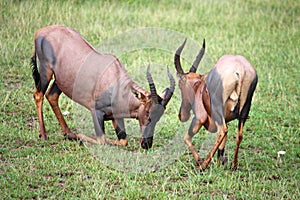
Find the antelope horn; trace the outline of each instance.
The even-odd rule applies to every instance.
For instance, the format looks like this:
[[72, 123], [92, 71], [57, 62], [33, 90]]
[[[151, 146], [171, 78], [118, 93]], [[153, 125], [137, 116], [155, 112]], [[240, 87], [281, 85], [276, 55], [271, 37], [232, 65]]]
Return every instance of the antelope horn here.
[[204, 38], [202, 47], [197, 56], [192, 66], [189, 71], [189, 72], [196, 73], [197, 69], [198, 66], [204, 54], [205, 50], [205, 40]]
[[182, 45], [178, 47], [178, 49], [176, 51], [174, 58], [174, 62], [177, 73], [182, 74], [184, 74], [184, 72], [181, 66], [180, 57], [180, 55], [186, 43], [187, 39], [186, 37]]
[[169, 67], [167, 67], [168, 74], [170, 82], [170, 89], [168, 90], [166, 95], [162, 102], [162, 105], [165, 107], [168, 103], [172, 96], [175, 89], [175, 81], [171, 73], [170, 72]]
[[153, 81], [152, 76], [150, 72], [150, 65], [149, 63], [147, 70], [147, 79], [149, 84], [151, 95], [152, 100], [156, 105], [158, 102], [158, 96], [156, 90], [155, 85]]

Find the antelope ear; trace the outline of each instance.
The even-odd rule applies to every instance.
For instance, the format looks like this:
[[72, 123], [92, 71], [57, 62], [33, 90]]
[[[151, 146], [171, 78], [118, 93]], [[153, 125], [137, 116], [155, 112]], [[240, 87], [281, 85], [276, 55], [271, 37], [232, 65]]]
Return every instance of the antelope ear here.
[[177, 77], [182, 80], [185, 80], [185, 76], [183, 74], [177, 73]]
[[165, 99], [165, 97], [169, 90], [169, 88], [166, 88], [160, 95], [161, 98], [164, 99]]
[[136, 98], [140, 99], [140, 93], [136, 90], [133, 89], [131, 90], [132, 92], [136, 97]]
[[143, 104], [146, 104], [147, 100], [147, 98], [143, 93], [139, 93], [139, 97], [138, 97]]
[[193, 87], [195, 90], [200, 86], [201, 82], [202, 81], [198, 80], [194, 83]]
[[147, 99], [146, 95], [136, 90], [132, 90], [132, 92], [136, 97], [137, 98], [144, 104], [146, 103]]

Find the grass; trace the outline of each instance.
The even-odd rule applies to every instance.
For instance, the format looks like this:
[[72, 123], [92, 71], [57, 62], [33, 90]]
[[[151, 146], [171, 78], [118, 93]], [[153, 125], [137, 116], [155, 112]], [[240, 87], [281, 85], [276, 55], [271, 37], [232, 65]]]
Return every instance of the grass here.
[[[158, 1], [62, 1], [2, 1], [0, 3], [0, 49], [1, 53], [0, 66], [0, 199], [58, 199], [68, 198], [145, 199], [200, 199], [299, 199], [299, 166], [300, 160], [299, 139], [300, 131], [299, 66], [300, 8], [297, 1], [264, 0], [234, 1], [212, 1], [206, 0], [198, 2], [186, 0], [176, 3], [170, 0]], [[138, 143], [138, 130], [136, 121], [128, 121], [129, 146], [121, 149], [103, 147], [105, 151], [113, 150], [112, 158], [106, 161], [99, 159], [100, 155], [91, 153], [89, 146], [79, 146], [78, 143], [64, 140], [57, 121], [48, 104], [45, 103], [46, 126], [50, 139], [44, 142], [38, 138], [38, 122], [32, 94], [34, 90], [29, 60], [33, 52], [33, 36], [36, 30], [49, 24], [62, 24], [75, 28], [92, 44], [96, 47], [111, 38], [139, 28], [154, 27], [175, 32], [176, 38], [166, 39], [162, 44], [171, 44], [167, 49], [139, 49], [121, 54], [119, 58], [133, 78], [143, 85], [145, 81], [145, 68], [139, 68], [150, 63], [162, 67], [163, 72], [157, 71], [158, 67], [153, 67], [154, 79], [159, 82], [159, 92], [166, 86], [166, 78], [165, 65], [169, 65], [174, 75], [173, 55], [176, 48], [186, 36], [193, 42], [183, 52], [185, 59], [184, 64], [186, 71], [202, 40], [206, 39], [207, 49], [205, 57], [198, 70], [199, 74], [209, 70], [218, 57], [225, 53], [245, 55], [256, 69], [260, 80], [255, 93], [249, 120], [246, 124], [243, 141], [240, 150], [238, 171], [230, 171], [229, 165], [221, 166], [213, 163], [203, 172], [198, 172], [191, 154], [183, 145], [183, 135], [189, 124], [181, 124], [177, 117], [180, 101], [180, 97], [178, 87], [155, 134], [154, 148], [148, 152], [140, 150]], [[119, 159], [117, 151], [122, 155], [143, 155], [149, 159], [139, 159], [144, 162], [156, 165], [162, 163], [156, 170], [137, 173], [132, 172], [139, 160], [132, 159], [131, 165], [124, 171], [114, 165], [114, 159]], [[71, 113], [67, 120], [72, 130], [79, 129], [75, 108], [70, 100], [63, 95], [60, 101], [63, 112], [68, 109]], [[236, 122], [230, 122], [229, 127], [229, 137], [226, 154], [232, 162], [235, 140]], [[204, 129], [195, 137], [194, 142], [197, 149], [202, 148], [200, 144], [215, 136], [208, 134], [203, 135]], [[287, 152], [282, 158], [282, 163], [278, 162], [277, 153], [280, 149]], [[108, 137], [116, 138], [109, 124], [107, 133]], [[178, 150], [169, 151], [163, 148], [178, 146]], [[166, 162], [173, 153], [177, 155], [170, 162]], [[175, 139], [177, 131], [179, 140]]]

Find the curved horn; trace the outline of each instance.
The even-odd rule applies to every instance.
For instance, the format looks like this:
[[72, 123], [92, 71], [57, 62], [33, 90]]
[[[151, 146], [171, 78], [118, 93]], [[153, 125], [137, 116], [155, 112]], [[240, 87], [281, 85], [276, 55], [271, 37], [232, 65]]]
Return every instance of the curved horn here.
[[175, 89], [175, 81], [171, 73], [170, 72], [169, 67], [167, 67], [168, 74], [170, 82], [170, 88], [167, 93], [165, 97], [162, 102], [162, 105], [165, 107], [168, 103], [172, 96]]
[[186, 43], [187, 39], [186, 37], [182, 45], [178, 47], [178, 49], [176, 51], [174, 58], [174, 62], [177, 73], [182, 74], [184, 74], [184, 72], [181, 66], [180, 57], [180, 55]]
[[150, 72], [150, 65], [149, 63], [147, 70], [147, 79], [149, 84], [151, 95], [152, 101], [157, 104], [158, 102], [158, 97], [155, 86], [154, 82], [152, 78], [152, 76]]
[[202, 47], [197, 56], [192, 66], [189, 71], [189, 72], [196, 73], [197, 69], [198, 66], [204, 54], [205, 50], [205, 40], [204, 38]]

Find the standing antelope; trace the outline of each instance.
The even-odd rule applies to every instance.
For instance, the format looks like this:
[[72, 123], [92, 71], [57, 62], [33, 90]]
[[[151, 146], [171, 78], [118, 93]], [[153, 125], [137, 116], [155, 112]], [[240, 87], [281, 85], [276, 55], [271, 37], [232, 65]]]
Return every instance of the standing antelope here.
[[[196, 73], [197, 68], [205, 52], [205, 39], [201, 49], [188, 73], [184, 73], [180, 60], [180, 55], [185, 45], [186, 41], [178, 48], [174, 57], [174, 62], [179, 78], [179, 85], [181, 92], [182, 100], [179, 113], [179, 119], [183, 122], [187, 121], [190, 117], [190, 111], [192, 110], [194, 115], [189, 129], [184, 137], [184, 141], [192, 153], [200, 169], [205, 169], [209, 164], [217, 149], [218, 149], [218, 160], [225, 162], [224, 153], [224, 149], [226, 142], [227, 131], [228, 131], [226, 123], [238, 118], [238, 131], [236, 137], [236, 146], [233, 164], [233, 169], [237, 169], [238, 161], [238, 152], [240, 144], [242, 140], [242, 129], [248, 117], [251, 105], [252, 97], [257, 84], [258, 78], [255, 70], [252, 66], [243, 56], [225, 55], [219, 58], [214, 67], [209, 73], [202, 75]], [[203, 126], [210, 132], [217, 132], [217, 138], [211, 150], [205, 160], [199, 157], [192, 144], [192, 138], [199, 130]]]
[[[117, 58], [112, 55], [98, 53], [76, 30], [63, 26], [54, 25], [43, 28], [37, 31], [35, 35], [35, 51], [32, 59], [33, 73], [33, 78], [35, 82], [36, 88], [34, 96], [40, 127], [40, 137], [47, 140], [47, 135], [44, 124], [42, 107], [44, 95], [45, 94], [62, 128], [64, 135], [71, 139], [81, 139], [93, 143], [107, 143], [124, 146], [128, 144], [128, 139], [126, 135], [124, 124], [124, 118], [134, 118], [138, 119], [142, 135], [140, 142], [142, 148], [147, 149], [152, 147], [153, 137], [155, 125], [163, 114], [166, 107], [175, 89], [175, 81], [168, 69], [168, 74], [170, 81], [170, 87], [165, 90], [162, 96], [158, 95], [148, 67], [147, 72], [147, 77], [151, 93], [145, 90], [132, 81], [124, 68]], [[91, 111], [96, 137], [88, 137], [82, 134], [73, 134], [68, 127], [58, 105], [58, 101], [59, 97], [62, 92], [74, 101], [80, 104]], [[118, 138], [118, 141], [112, 141], [105, 138], [104, 123], [107, 120], [112, 120], [114, 128]], [[55, 79], [48, 92], [47, 89], [50, 81], [54, 75]], [[37, 66], [38, 59], [39, 69]]]

